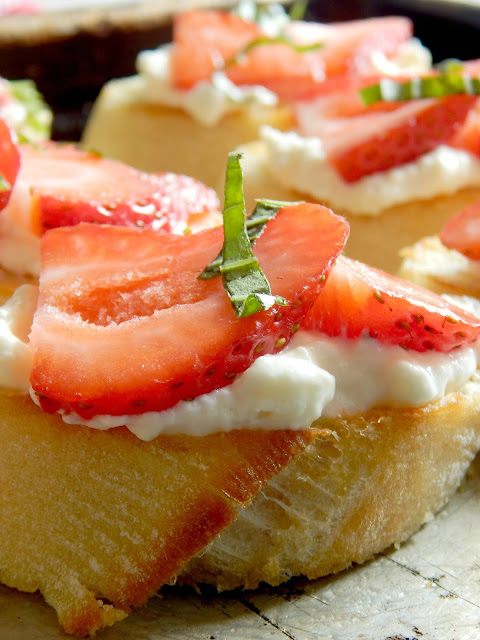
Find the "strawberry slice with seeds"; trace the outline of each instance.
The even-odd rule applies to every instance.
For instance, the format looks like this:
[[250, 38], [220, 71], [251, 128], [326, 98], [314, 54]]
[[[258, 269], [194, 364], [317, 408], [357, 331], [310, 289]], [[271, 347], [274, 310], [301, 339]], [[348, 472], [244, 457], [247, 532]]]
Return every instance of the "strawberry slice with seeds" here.
[[215, 10], [206, 11], [194, 10], [177, 15], [174, 20], [174, 43], [171, 60], [171, 73], [173, 85], [178, 89], [189, 89], [202, 81], [209, 81], [214, 71], [224, 69], [231, 81], [238, 85], [262, 85], [275, 92], [284, 100], [290, 100], [310, 91], [329, 76], [372, 72], [371, 51], [380, 51], [387, 55], [394, 53], [400, 44], [412, 36], [412, 24], [408, 19], [400, 17], [379, 18], [346, 22], [336, 25], [327, 25], [293, 21], [285, 25], [281, 32], [295, 45], [302, 46], [321, 43], [323, 47], [301, 52], [286, 44], [265, 44], [253, 47], [244, 55], [240, 55], [248, 45], [266, 35], [258, 23], [248, 21], [237, 15]]
[[322, 206], [303, 204], [283, 208], [269, 224], [254, 246], [254, 251], [275, 295], [286, 297], [288, 306], [275, 306], [245, 318], [237, 318], [219, 277], [200, 281], [197, 276], [217, 256], [222, 244], [222, 229], [210, 229], [186, 236], [109, 226], [81, 225], [51, 230], [43, 236], [41, 243], [42, 264], [39, 305], [32, 328], [31, 339], [34, 361], [31, 383], [45, 411], [74, 411], [85, 418], [100, 414], [120, 415], [167, 409], [176, 403], [225, 386], [262, 354], [277, 352], [287, 344], [316, 298], [348, 235], [348, 223]]
[[385, 343], [398, 345], [404, 348], [421, 352], [429, 350], [448, 352], [476, 340], [480, 333], [480, 320], [433, 293], [399, 278], [342, 256], [337, 262], [323, 290], [305, 320], [304, 327], [321, 331], [332, 336], [344, 336], [348, 338], [358, 338], [366, 335]]
[[75, 225], [81, 222], [98, 223], [167, 231], [181, 231], [186, 227], [190, 216], [219, 210], [218, 198], [213, 190], [192, 178], [171, 173], [155, 174], [144, 173], [120, 162], [104, 158], [96, 154], [80, 150], [71, 145], [48, 144], [40, 146], [21, 145], [22, 169], [18, 181], [31, 193], [32, 209], [38, 217], [41, 234], [54, 227]]
[[443, 244], [450, 249], [454, 249], [471, 259], [480, 260], [480, 199], [465, 207], [449, 220], [444, 227], [440, 234], [440, 238]]
[[6, 123], [0, 119], [0, 210], [2, 210], [8, 203], [12, 189], [17, 177], [20, 167], [20, 156], [15, 135]]
[[355, 182], [363, 177], [413, 161], [442, 144], [448, 143], [461, 128], [478, 99], [473, 95], [453, 95], [436, 99], [421, 99], [395, 103], [381, 102], [365, 108], [357, 92], [346, 92], [320, 98], [312, 103], [303, 103], [297, 106], [297, 118], [302, 135], [321, 137], [330, 162], [346, 182]]

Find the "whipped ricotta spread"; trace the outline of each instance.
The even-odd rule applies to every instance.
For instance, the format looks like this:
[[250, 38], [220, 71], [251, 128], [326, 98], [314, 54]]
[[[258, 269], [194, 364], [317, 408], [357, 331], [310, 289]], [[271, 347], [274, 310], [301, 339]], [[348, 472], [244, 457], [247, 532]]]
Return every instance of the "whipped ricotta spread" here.
[[[231, 82], [223, 72], [219, 71], [213, 74], [211, 80], [202, 82], [187, 90], [178, 90], [173, 87], [170, 76], [170, 58], [172, 45], [168, 44], [153, 50], [142, 51], [137, 57], [136, 64], [139, 80], [135, 85], [135, 90], [140, 93], [145, 101], [183, 109], [197, 121], [207, 127], [215, 126], [226, 114], [241, 110], [251, 105], [274, 106], [279, 102], [276, 94], [261, 86], [238, 86]], [[394, 57], [388, 58], [381, 52], [372, 52], [371, 63], [373, 71], [393, 76], [412, 71], [422, 71], [431, 67], [431, 54], [417, 39], [413, 38], [407, 42], [402, 44]], [[261, 24], [262, 31], [273, 37], [289, 24], [270, 17]], [[314, 41], [318, 40], [318, 25], [314, 24]], [[304, 25], [302, 33], [313, 25], [308, 23], [297, 23]]]
[[448, 195], [466, 188], [480, 185], [480, 159], [466, 151], [442, 145], [414, 161], [391, 169], [366, 176], [353, 183], [346, 183], [329, 163], [322, 140], [317, 137], [303, 137], [295, 132], [282, 132], [264, 125], [259, 133], [267, 148], [265, 164], [276, 180], [284, 186], [308, 195], [335, 208], [363, 215], [379, 215], [385, 208], [412, 201], [429, 199], [438, 195]]
[[143, 51], [138, 55], [136, 63], [138, 73], [142, 84], [140, 88], [145, 101], [183, 109], [197, 121], [206, 127], [213, 127], [226, 115], [252, 105], [275, 106], [278, 101], [276, 94], [261, 86], [244, 86], [240, 87], [232, 83], [224, 73], [220, 71], [213, 73], [211, 81], [202, 81], [189, 90], [178, 90], [173, 87], [170, 77], [170, 59], [171, 45], [165, 45], [154, 50]]
[[305, 429], [321, 416], [333, 417], [353, 415], [379, 405], [392, 407], [419, 406], [440, 399], [449, 393], [460, 389], [476, 371], [478, 358], [476, 349], [468, 347], [446, 354], [437, 352], [408, 352], [397, 346], [384, 345], [370, 338], [355, 340], [332, 338], [320, 333], [299, 331], [285, 350], [278, 354], [261, 356], [233, 384], [188, 401], [182, 401], [172, 408], [164, 411], [125, 416], [99, 416], [87, 421], [73, 413], [63, 414], [62, 419], [69, 424], [83, 424], [96, 429], [104, 430], [124, 425], [141, 440], [150, 440], [161, 434], [186, 433], [200, 436], [215, 432], [246, 428], [255, 429]]
[[370, 55], [372, 70], [378, 72], [379, 74], [393, 77], [408, 74], [421, 72], [430, 69], [432, 65], [432, 56], [430, 51], [422, 45], [421, 41], [416, 38], [412, 38], [409, 40], [400, 44], [394, 56], [390, 58], [380, 51], [372, 51]]
[[28, 337], [37, 303], [38, 293], [38, 288], [33, 285], [26, 284], [20, 286], [13, 295], [0, 309], [0, 386], [24, 391], [28, 391], [30, 373], [32, 366], [32, 356], [28, 341]]
[[27, 186], [21, 179], [21, 169], [7, 205], [2, 211], [0, 217], [0, 266], [9, 271], [20, 274], [27, 274], [38, 276], [40, 271], [40, 240], [39, 233], [36, 227], [33, 212], [31, 195]]

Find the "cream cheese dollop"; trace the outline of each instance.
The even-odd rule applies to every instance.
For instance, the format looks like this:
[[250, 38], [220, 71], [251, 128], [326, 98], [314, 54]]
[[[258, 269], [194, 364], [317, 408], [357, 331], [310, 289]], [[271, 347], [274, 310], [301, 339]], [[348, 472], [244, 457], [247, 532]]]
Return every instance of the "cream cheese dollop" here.
[[0, 307], [0, 387], [28, 391], [29, 387], [29, 378], [33, 360], [29, 345], [28, 337], [37, 303], [38, 293], [38, 286], [25, 284], [19, 287], [5, 304]]
[[144, 51], [139, 54], [136, 61], [137, 71], [141, 79], [141, 89], [145, 101], [183, 109], [197, 121], [207, 127], [214, 127], [226, 114], [241, 110], [250, 105], [274, 106], [279, 102], [276, 94], [261, 86], [244, 86], [240, 87], [231, 82], [223, 72], [219, 71], [213, 74], [211, 81], [204, 81], [187, 90], [178, 90], [173, 87], [170, 77], [170, 59], [171, 45], [165, 45], [157, 49]]
[[379, 215], [385, 208], [412, 201], [429, 199], [436, 196], [455, 193], [462, 189], [480, 185], [480, 159], [466, 151], [442, 145], [414, 161], [391, 169], [366, 176], [353, 183], [347, 183], [329, 163], [322, 140], [317, 137], [304, 137], [295, 132], [282, 132], [264, 125], [259, 133], [267, 149], [265, 167], [281, 185], [308, 195], [335, 208], [361, 215]]
[[278, 354], [261, 356], [231, 385], [188, 401], [182, 401], [172, 408], [161, 412], [150, 412], [131, 416], [98, 416], [90, 420], [84, 420], [74, 413], [64, 413], [61, 418], [69, 424], [83, 424], [96, 429], [104, 430], [124, 425], [141, 440], [150, 440], [161, 434], [185, 433], [200, 436], [215, 432], [237, 429], [306, 429], [320, 416], [333, 417], [353, 415], [375, 406], [404, 407], [423, 406], [461, 388], [477, 370], [478, 357], [475, 348], [466, 347], [446, 354], [429, 351], [424, 353], [408, 352], [398, 346], [382, 344], [368, 337], [355, 340], [328, 337], [324, 334], [300, 330], [285, 350]]

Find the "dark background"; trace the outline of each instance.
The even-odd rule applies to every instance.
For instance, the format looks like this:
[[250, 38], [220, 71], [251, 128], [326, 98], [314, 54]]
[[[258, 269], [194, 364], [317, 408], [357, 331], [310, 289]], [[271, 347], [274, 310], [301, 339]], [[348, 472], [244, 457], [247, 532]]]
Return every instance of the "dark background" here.
[[[92, 104], [103, 84], [112, 78], [135, 74], [135, 59], [138, 51], [154, 47], [171, 40], [171, 24], [159, 10], [159, 18], [146, 24], [114, 22], [106, 14], [89, 28], [75, 28], [74, 18], [64, 17], [72, 22], [69, 36], [57, 35], [46, 38], [28, 36], [11, 39], [8, 18], [0, 18], [0, 75], [10, 79], [28, 77], [34, 79], [55, 114], [53, 138], [63, 140], [78, 140]], [[310, 0], [306, 19], [328, 22], [386, 15], [404, 15], [413, 19], [415, 34], [432, 52], [435, 63], [446, 58], [472, 59], [480, 57], [480, 7], [473, 7], [469, 1], [455, 2], [427, 0]]]

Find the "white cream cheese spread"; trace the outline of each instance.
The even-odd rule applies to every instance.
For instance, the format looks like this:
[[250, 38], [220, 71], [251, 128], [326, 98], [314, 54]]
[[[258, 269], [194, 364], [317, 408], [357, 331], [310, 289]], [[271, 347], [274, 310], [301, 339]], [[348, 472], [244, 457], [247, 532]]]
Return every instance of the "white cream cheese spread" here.
[[[172, 45], [164, 45], [156, 49], [144, 51], [137, 56], [136, 66], [140, 79], [135, 85], [135, 90], [143, 95], [144, 101], [183, 109], [197, 121], [208, 128], [216, 125], [226, 114], [243, 109], [251, 105], [275, 106], [278, 102], [276, 94], [261, 86], [238, 86], [231, 82], [223, 72], [219, 71], [212, 75], [211, 81], [204, 81], [187, 90], [178, 90], [173, 87], [170, 76], [170, 57]], [[422, 71], [431, 67], [431, 53], [414, 38], [400, 45], [396, 55], [389, 59], [381, 52], [372, 52], [371, 63], [373, 71], [393, 76], [412, 71]], [[261, 24], [263, 31], [272, 37], [278, 34], [281, 29], [296, 24], [302, 25], [302, 38], [308, 37], [308, 28], [313, 27], [312, 39], [317, 42], [319, 35], [319, 24], [297, 23], [285, 24], [281, 21], [270, 19]], [[324, 78], [319, 76], [319, 82]]]
[[209, 127], [215, 126], [226, 114], [240, 110], [247, 106], [254, 104], [268, 106], [275, 106], [278, 101], [276, 94], [261, 86], [244, 86], [240, 87], [232, 83], [223, 72], [219, 71], [213, 74], [211, 81], [200, 82], [191, 89], [185, 90], [178, 90], [173, 87], [170, 78], [169, 63], [171, 45], [165, 45], [155, 50], [141, 52], [137, 58], [137, 69], [142, 82], [141, 90], [145, 101], [183, 109], [197, 121], [203, 125]]
[[442, 145], [412, 162], [384, 171], [364, 177], [353, 183], [346, 183], [330, 164], [321, 139], [317, 137], [303, 137], [294, 132], [281, 132], [265, 125], [261, 130], [261, 137], [267, 147], [266, 167], [282, 185], [308, 195], [321, 202], [325, 201], [334, 208], [364, 215], [378, 215], [386, 208], [411, 201], [428, 199], [440, 195], [452, 194], [462, 189], [480, 185], [480, 159], [466, 151]]
[[33, 317], [37, 304], [38, 290], [37, 286], [25, 284], [19, 287], [12, 296], [0, 309], [0, 386], [25, 391], [29, 390], [29, 380], [32, 363], [32, 356], [28, 342], [28, 337]]
[[124, 425], [142, 440], [151, 440], [160, 434], [186, 433], [200, 436], [215, 432], [244, 428], [257, 429], [300, 429], [309, 427], [320, 416], [352, 415], [378, 405], [393, 407], [420, 406], [439, 399], [448, 393], [460, 389], [476, 371], [478, 358], [475, 349], [467, 347], [447, 354], [429, 351], [424, 353], [408, 352], [397, 346], [384, 345], [370, 338], [355, 340], [332, 338], [320, 333], [299, 331], [286, 349], [279, 354], [261, 356], [231, 385], [188, 401], [182, 401], [172, 408], [158, 413], [152, 412], [131, 416], [98, 416], [91, 420], [84, 420], [73, 413], [63, 414], [63, 420], [71, 424], [82, 424], [102, 430]]
[[21, 181], [21, 169], [7, 205], [1, 212], [0, 219], [0, 266], [9, 271], [20, 274], [30, 274], [38, 277], [40, 270], [40, 237], [35, 225], [34, 214], [32, 207], [32, 199], [28, 187]]

